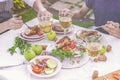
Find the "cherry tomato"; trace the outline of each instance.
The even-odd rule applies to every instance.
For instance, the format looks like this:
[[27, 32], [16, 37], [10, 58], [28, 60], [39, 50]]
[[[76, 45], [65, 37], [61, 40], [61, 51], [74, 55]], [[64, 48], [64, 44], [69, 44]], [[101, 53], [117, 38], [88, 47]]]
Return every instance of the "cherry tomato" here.
[[36, 33], [40, 36], [44, 34], [42, 33], [44, 32], [40, 31]]
[[62, 50], [66, 50], [66, 48], [64, 47], [62, 47]]
[[70, 46], [67, 45], [65, 48], [66, 50], [70, 50]]
[[71, 49], [74, 49], [75, 47], [75, 42], [73, 41], [71, 41], [70, 45]]
[[34, 73], [38, 74], [43, 73], [41, 72], [45, 69], [42, 67], [37, 66], [39, 65], [33, 65], [32, 70]]

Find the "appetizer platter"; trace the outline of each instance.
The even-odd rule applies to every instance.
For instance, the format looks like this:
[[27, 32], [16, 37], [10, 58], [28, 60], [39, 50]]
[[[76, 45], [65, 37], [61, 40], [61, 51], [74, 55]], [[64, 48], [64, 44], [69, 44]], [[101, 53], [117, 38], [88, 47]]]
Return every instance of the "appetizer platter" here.
[[92, 42], [101, 40], [102, 36], [103, 35], [98, 32], [99, 31], [91, 30], [79, 30], [78, 32], [77, 30], [76, 37], [78, 39], [79, 39], [89, 42], [93, 41]]
[[61, 69], [62, 64], [61, 63], [58, 59], [51, 56], [38, 56], [36, 57], [30, 61], [31, 63], [31, 65], [28, 65], [27, 68], [29, 72], [33, 75], [37, 77], [41, 77], [46, 78], [47, 77], [51, 77], [57, 74]]
[[84, 43], [78, 44], [73, 40], [67, 36], [64, 36], [64, 37], [57, 41], [56, 42], [56, 48], [52, 50], [51, 54], [49, 54], [55, 57], [56, 57], [61, 60], [62, 64], [62, 68], [76, 68], [80, 67], [86, 63], [88, 62], [89, 58], [87, 54], [85, 53], [86, 51], [85, 50]]

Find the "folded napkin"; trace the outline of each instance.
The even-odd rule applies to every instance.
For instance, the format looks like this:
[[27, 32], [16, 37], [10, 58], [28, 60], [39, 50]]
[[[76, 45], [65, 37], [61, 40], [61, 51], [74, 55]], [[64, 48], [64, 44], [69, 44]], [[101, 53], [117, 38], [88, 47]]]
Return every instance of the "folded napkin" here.
[[0, 80], [9, 80], [7, 78], [1, 75], [0, 76]]

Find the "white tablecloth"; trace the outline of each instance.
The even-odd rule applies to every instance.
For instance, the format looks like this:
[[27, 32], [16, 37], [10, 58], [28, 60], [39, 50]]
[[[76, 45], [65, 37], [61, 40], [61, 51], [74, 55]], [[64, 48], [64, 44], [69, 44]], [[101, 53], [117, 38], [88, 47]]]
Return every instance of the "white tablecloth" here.
[[[99, 62], [95, 63], [90, 61], [86, 64], [83, 66], [79, 68], [73, 69], [63, 69], [56, 75], [52, 77], [48, 78], [38, 78], [30, 74], [27, 70], [26, 66], [21, 66], [13, 68], [0, 70], [0, 75], [5, 77], [9, 80], [91, 80], [91, 76], [93, 71], [96, 70], [100, 71], [99, 72], [99, 76], [103, 75], [116, 70], [120, 69], [120, 40], [114, 37], [108, 35], [104, 35], [103, 33], [104, 39], [104, 43], [112, 45], [112, 50], [111, 52], [106, 54], [107, 58], [107, 61], [105, 62]], [[16, 52], [12, 57], [10, 54], [7, 50], [13, 45], [15, 37], [19, 35], [19, 33], [25, 29], [26, 27], [24, 24], [23, 27], [21, 29], [17, 30], [12, 30], [1, 35], [0, 36], [0, 66], [11, 65], [22, 63], [25, 60], [23, 55], [19, 54], [19, 50], [17, 50], [17, 54]], [[29, 25], [34, 25], [38, 24], [38, 20], [36, 19], [34, 19], [26, 23]], [[79, 29], [81, 29], [82, 28], [74, 25], [74, 33]], [[38, 42], [36, 43], [43, 43], [48, 42], [45, 40], [43, 40]], [[72, 36], [72, 34], [69, 35]], [[52, 41], [51, 43], [53, 43]], [[94, 67], [93, 65], [94, 63]], [[1, 78], [0, 80], [2, 80]]]

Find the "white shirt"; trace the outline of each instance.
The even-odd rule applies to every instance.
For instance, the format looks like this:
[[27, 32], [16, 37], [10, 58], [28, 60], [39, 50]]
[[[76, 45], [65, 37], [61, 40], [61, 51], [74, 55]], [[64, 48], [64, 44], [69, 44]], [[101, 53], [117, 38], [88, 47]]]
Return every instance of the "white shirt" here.
[[24, 0], [29, 6], [33, 7], [33, 5], [35, 1], [36, 0]]
[[[26, 2], [29, 6], [33, 7], [33, 5], [35, 1], [36, 0], [24, 0], [24, 2]], [[7, 0], [5, 0], [0, 0], [0, 2], [3, 2]]]

